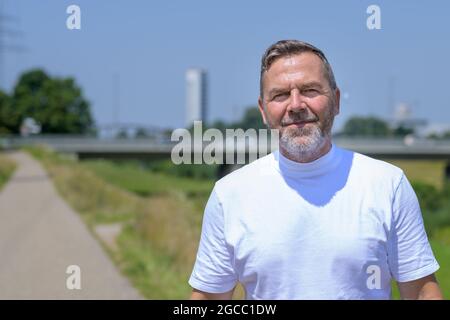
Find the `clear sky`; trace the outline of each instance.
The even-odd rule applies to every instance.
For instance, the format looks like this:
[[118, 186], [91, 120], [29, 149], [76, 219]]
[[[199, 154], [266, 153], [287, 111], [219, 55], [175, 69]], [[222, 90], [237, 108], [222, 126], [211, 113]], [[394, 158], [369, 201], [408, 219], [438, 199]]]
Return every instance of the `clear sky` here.
[[[185, 119], [185, 70], [193, 66], [207, 69], [209, 78], [209, 120], [222, 119], [227, 121], [240, 117], [245, 107], [256, 104], [258, 96], [260, 57], [267, 46], [280, 39], [293, 38], [308, 41], [322, 49], [333, 66], [337, 81], [343, 95], [341, 113], [335, 121], [338, 128], [351, 115], [375, 115], [388, 119], [394, 113], [389, 103], [391, 95], [396, 103], [406, 102], [410, 105], [415, 117], [426, 118], [431, 122], [450, 123], [450, 25], [448, 20], [450, 1], [373, 0], [287, 1], [209, 1], [79, 0], [3, 0], [3, 11], [18, 20], [2, 23], [22, 32], [23, 36], [5, 42], [25, 46], [27, 52], [5, 52], [2, 89], [11, 90], [20, 72], [39, 66], [54, 76], [73, 76], [91, 103], [96, 121], [101, 124], [111, 123], [116, 116], [123, 122], [133, 122], [164, 127], [182, 127]], [[81, 7], [81, 30], [67, 30], [66, 25], [66, 9], [71, 3]], [[381, 30], [369, 30], [366, 25], [367, 16], [366, 9], [373, 3], [381, 8]], [[115, 117], [114, 96], [120, 96], [120, 109]], [[119, 77], [120, 89], [119, 94], [114, 94], [114, 78]], [[390, 94], [389, 83], [393, 85]]]

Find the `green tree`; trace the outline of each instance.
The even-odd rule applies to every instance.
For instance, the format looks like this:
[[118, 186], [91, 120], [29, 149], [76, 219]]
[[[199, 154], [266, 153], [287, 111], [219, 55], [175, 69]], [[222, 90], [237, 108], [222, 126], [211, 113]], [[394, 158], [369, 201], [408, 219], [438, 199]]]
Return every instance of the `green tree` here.
[[128, 139], [129, 137], [129, 135], [126, 129], [120, 129], [118, 133], [116, 135], [116, 139]]
[[384, 121], [378, 118], [374, 117], [353, 117], [346, 121], [343, 129], [342, 134], [348, 136], [362, 136], [381, 137], [385, 137], [391, 134], [388, 124]]
[[146, 129], [141, 127], [139, 127], [134, 134], [134, 137], [137, 138], [148, 138], [149, 136], [149, 135]]
[[409, 134], [414, 134], [414, 129], [406, 127], [402, 125], [400, 125], [393, 130], [393, 134], [394, 136], [403, 137]]
[[226, 128], [228, 127], [226, 123], [224, 121], [220, 120], [216, 120], [208, 127], [210, 128], [214, 128], [219, 130], [223, 133], [225, 133]]
[[0, 134], [7, 134], [12, 132], [13, 130], [12, 113], [13, 109], [11, 105], [12, 103], [11, 98], [4, 92], [0, 90]]
[[263, 122], [262, 117], [260, 113], [259, 108], [255, 106], [252, 106], [247, 108], [241, 121], [235, 124], [234, 126], [246, 130], [250, 128], [257, 129], [255, 130], [261, 129], [266, 127]]
[[70, 78], [51, 78], [44, 71], [36, 68], [21, 75], [13, 91], [11, 108], [7, 113], [10, 117], [8, 128], [15, 133], [19, 132], [21, 123], [25, 117], [33, 117], [42, 127], [42, 133], [61, 133], [80, 134], [93, 133], [94, 122], [90, 110], [89, 102], [83, 97], [82, 91], [76, 84], [74, 79]]

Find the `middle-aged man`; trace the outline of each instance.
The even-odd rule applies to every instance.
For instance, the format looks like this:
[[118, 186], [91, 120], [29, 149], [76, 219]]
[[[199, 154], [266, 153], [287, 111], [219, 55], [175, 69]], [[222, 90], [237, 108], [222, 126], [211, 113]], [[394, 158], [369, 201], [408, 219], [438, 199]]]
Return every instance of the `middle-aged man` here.
[[334, 118], [339, 112], [340, 94], [330, 65], [322, 52], [310, 44], [294, 40], [282, 40], [269, 47], [262, 57], [259, 106], [264, 122], [271, 128], [280, 129], [279, 150], [251, 163], [219, 180], [215, 185], [205, 209], [201, 237], [197, 257], [189, 282], [193, 289], [191, 299], [230, 299], [238, 281], [244, 286], [247, 299], [391, 299], [391, 278], [397, 281], [401, 297], [405, 299], [441, 299], [442, 295], [434, 275], [439, 266], [433, 254], [427, 238], [417, 197], [403, 172], [395, 166], [338, 147], [331, 142], [331, 130]]

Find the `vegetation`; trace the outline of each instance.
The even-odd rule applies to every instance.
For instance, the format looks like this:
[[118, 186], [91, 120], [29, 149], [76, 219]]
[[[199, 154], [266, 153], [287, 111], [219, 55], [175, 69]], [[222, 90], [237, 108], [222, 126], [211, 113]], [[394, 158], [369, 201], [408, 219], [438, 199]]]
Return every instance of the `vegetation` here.
[[346, 122], [342, 131], [342, 134], [348, 136], [361, 136], [380, 137], [384, 137], [390, 135], [390, 130], [386, 122], [380, 119], [373, 117], [366, 117], [368, 118], [360, 117], [353, 117]]
[[8, 180], [14, 171], [14, 170], [16, 166], [14, 162], [9, 158], [5, 157], [5, 156], [0, 154], [0, 190], [1, 190], [3, 186]]
[[90, 110], [89, 104], [83, 96], [82, 91], [76, 84], [74, 79], [70, 78], [52, 78], [41, 69], [36, 69], [24, 73], [20, 77], [10, 96], [4, 92], [0, 92], [0, 134], [15, 133], [20, 133], [20, 129], [23, 121], [27, 118], [32, 118], [40, 124], [42, 133], [60, 133], [79, 134], [92, 133], [94, 122]]
[[422, 183], [432, 186], [441, 191], [444, 186], [444, 178], [443, 174], [445, 171], [446, 162], [438, 160], [394, 160], [390, 159], [388, 160], [384, 160], [396, 166], [401, 168], [405, 173], [409, 180], [413, 182]]
[[431, 139], [440, 140], [450, 139], [450, 130], [448, 130], [440, 134], [436, 133], [432, 133], [427, 136], [427, 138]]
[[[445, 162], [435, 161], [413, 160], [389, 160], [389, 162], [402, 168], [412, 185], [417, 195], [422, 211], [425, 226], [433, 251], [440, 266], [436, 276], [446, 299], [450, 299], [450, 183], [444, 181], [443, 173], [445, 166]], [[400, 296], [395, 284], [393, 284], [393, 297], [399, 299]]]
[[376, 138], [385, 137], [403, 137], [409, 134], [413, 134], [414, 130], [410, 127], [406, 127], [400, 123], [394, 126], [390, 126], [387, 122], [382, 119], [372, 116], [365, 117], [355, 116], [347, 120], [343, 127], [342, 131], [337, 134], [338, 136], [361, 137], [372, 137]]
[[266, 126], [263, 122], [258, 106], [250, 106], [246, 108], [246, 109], [242, 119], [236, 122], [230, 123], [226, 123], [219, 120], [212, 123], [209, 127], [214, 128], [221, 130], [224, 134], [226, 129], [231, 129], [240, 128], [246, 130], [252, 128], [256, 130], [266, 128]]

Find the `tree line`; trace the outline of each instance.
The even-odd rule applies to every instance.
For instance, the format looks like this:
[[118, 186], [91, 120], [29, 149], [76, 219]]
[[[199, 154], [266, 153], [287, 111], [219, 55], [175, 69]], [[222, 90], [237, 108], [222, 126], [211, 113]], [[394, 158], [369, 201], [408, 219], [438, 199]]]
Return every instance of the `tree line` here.
[[[336, 133], [336, 136], [359, 137], [403, 137], [409, 134], [415, 134], [414, 129], [400, 124], [392, 126], [386, 121], [380, 118], [373, 116], [369, 116], [365, 117], [361, 116], [353, 116], [348, 119], [340, 131]], [[239, 121], [229, 123], [219, 120], [211, 123], [208, 127], [219, 129], [224, 132], [226, 128], [241, 128], [245, 130], [252, 128], [257, 129], [266, 128], [262, 120], [258, 107], [254, 106], [250, 106], [245, 111], [242, 117]]]
[[16, 134], [20, 133], [25, 119], [30, 118], [40, 125], [41, 133], [54, 134], [87, 134], [95, 132], [94, 123], [90, 108], [90, 104], [83, 96], [82, 90], [71, 77], [64, 78], [56, 77], [52, 77], [44, 71], [40, 69], [35, 69], [22, 73], [10, 94], [0, 90], [0, 134]]

